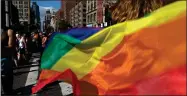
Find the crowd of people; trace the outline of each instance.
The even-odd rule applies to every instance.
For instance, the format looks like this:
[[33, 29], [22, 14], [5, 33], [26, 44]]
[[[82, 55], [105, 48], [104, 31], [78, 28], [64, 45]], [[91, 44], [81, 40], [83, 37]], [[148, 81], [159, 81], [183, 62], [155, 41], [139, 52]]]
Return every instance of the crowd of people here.
[[22, 65], [26, 62], [23, 61], [28, 61], [29, 58], [32, 53], [38, 52], [42, 52], [44, 49], [49, 36], [47, 33], [37, 32], [37, 31], [30, 34], [26, 35], [27, 34], [21, 34], [17, 33], [16, 36], [16, 51], [17, 57], [14, 59], [16, 63], [16, 66]]
[[13, 68], [16, 67], [23, 66], [27, 64], [28, 64], [29, 58], [30, 56], [31, 58], [32, 53], [41, 52], [43, 51], [48, 40], [48, 38], [51, 34], [51, 32], [46, 33], [42, 32], [40, 32], [37, 30], [30, 33], [20, 33], [10, 28], [6, 28], [8, 29], [1, 30], [1, 70], [1, 76], [2, 80], [1, 85], [2, 83], [2, 89], [5, 95], [6, 94], [13, 94]]

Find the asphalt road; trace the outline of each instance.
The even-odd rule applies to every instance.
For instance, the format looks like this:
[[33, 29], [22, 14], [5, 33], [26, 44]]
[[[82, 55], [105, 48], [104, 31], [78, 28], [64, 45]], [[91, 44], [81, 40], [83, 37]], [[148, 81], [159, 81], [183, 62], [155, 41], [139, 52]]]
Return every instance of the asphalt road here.
[[29, 64], [25, 64], [24, 66], [18, 67], [14, 69], [14, 83], [13, 87], [15, 91], [15, 95], [14, 96], [18, 95], [31, 96], [62, 96], [73, 95], [72, 88], [71, 84], [70, 84], [63, 82], [58, 81], [48, 85], [44, 88], [39, 93], [35, 94], [31, 94], [31, 88], [37, 83], [37, 79], [39, 74], [38, 69], [39, 71], [39, 66], [40, 54], [38, 53], [33, 53], [29, 61]]

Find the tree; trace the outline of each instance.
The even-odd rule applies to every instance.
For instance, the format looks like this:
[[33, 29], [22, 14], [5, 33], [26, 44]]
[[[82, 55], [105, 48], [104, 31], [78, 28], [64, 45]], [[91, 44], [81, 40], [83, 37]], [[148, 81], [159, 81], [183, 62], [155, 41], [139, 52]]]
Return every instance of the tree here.
[[57, 27], [60, 32], [62, 32], [66, 30], [67, 30], [67, 29], [72, 27], [69, 23], [64, 20], [57, 20]]

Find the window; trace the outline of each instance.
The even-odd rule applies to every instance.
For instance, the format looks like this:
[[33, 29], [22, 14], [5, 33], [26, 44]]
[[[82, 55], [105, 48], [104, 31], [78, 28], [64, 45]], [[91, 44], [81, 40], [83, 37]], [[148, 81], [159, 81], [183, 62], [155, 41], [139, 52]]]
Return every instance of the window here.
[[90, 10], [90, 6], [88, 4], [88, 13]]
[[24, 9], [25, 12], [27, 12], [27, 9]]
[[94, 9], [96, 9], [96, 1], [94, 1]]
[[21, 18], [23, 15], [23, 13], [20, 13]]
[[28, 17], [28, 13], [26, 13], [27, 18]]
[[29, 3], [25, 1], [24, 4], [28, 4]]
[[23, 8], [23, 5], [19, 5], [20, 8]]
[[19, 9], [19, 12], [23, 13], [23, 9]]
[[19, 17], [21, 17], [21, 15], [23, 14], [19, 13]]
[[91, 2], [91, 12], [92, 10], [93, 4]]
[[96, 13], [94, 13], [94, 18], [93, 16], [95, 22], [96, 20]]
[[86, 9], [83, 9], [83, 12], [86, 12]]
[[90, 15], [91, 17], [90, 18], [90, 22], [92, 22], [92, 14]]
[[88, 16], [87, 21], [90, 22], [90, 16]]
[[28, 5], [24, 5], [24, 8], [28, 8]]

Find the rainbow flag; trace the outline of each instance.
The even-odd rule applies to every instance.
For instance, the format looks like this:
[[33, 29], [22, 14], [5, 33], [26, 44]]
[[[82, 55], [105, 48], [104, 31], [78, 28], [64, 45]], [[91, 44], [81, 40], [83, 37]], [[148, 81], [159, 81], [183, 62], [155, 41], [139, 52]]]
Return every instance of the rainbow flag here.
[[73, 87], [73, 91], [75, 95], [172, 95], [186, 95], [186, 1], [178, 1], [163, 7], [153, 12], [147, 17], [142, 18], [135, 20], [123, 22], [104, 29], [83, 40], [78, 39], [62, 34], [56, 35], [46, 49], [42, 57], [41, 62], [41, 66], [42, 70], [40, 77], [36, 86], [32, 88], [32, 92], [35, 93], [37, 92], [46, 85], [57, 80], [64, 80], [71, 83]]
[[67, 37], [67, 34], [69, 38], [69, 36], [80, 40], [88, 39], [87, 38], [101, 30], [103, 28], [72, 28], [74, 29], [70, 29], [64, 32], [54, 32], [50, 37], [50, 38], [47, 43], [46, 46], [47, 47], [56, 35], [63, 34], [65, 34]]

